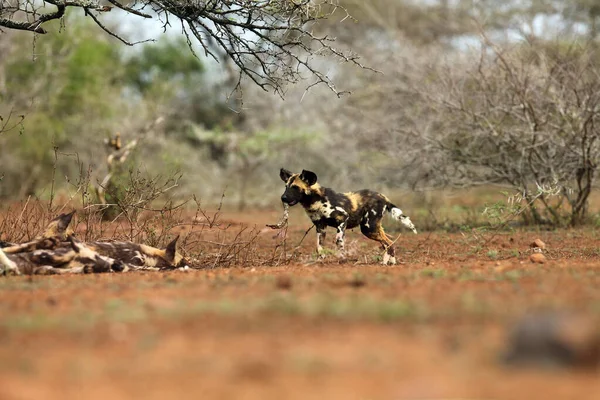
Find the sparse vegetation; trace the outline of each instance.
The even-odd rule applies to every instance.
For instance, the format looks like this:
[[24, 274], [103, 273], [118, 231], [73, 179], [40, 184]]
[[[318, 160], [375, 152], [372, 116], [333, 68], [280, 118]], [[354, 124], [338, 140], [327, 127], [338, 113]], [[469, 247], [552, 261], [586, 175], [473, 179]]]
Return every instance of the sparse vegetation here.
[[[598, 1], [408, 1], [372, 0], [225, 1], [73, 2], [25, 1], [0, 2], [0, 26], [25, 28], [0, 33], [0, 246], [33, 240], [55, 215], [76, 209], [73, 231], [80, 240], [125, 240], [162, 248], [176, 236], [190, 268], [74, 276], [0, 276], [0, 360], [1, 397], [90, 398], [111, 396], [193, 398], [304, 398], [549, 397], [586, 398], [597, 385], [597, 375], [572, 370], [544, 375], [506, 372], [497, 360], [506, 346], [504, 327], [523, 314], [540, 310], [581, 313], [592, 322], [600, 320], [599, 259], [600, 199], [595, 189], [599, 158]], [[397, 246], [395, 266], [381, 266], [383, 250], [356, 230], [347, 231], [345, 255], [338, 257], [333, 234], [327, 236], [323, 257], [316, 256], [311, 222], [296, 205], [275, 231], [265, 226], [281, 218], [279, 168], [316, 170], [323, 185], [346, 191], [367, 188], [384, 192], [415, 221], [419, 235], [407, 235], [389, 218], [384, 225]], [[126, 41], [143, 32], [132, 20], [108, 18], [118, 11], [145, 19], [150, 7], [168, 32], [159, 42], [120, 47], [99, 25]], [[584, 340], [595, 333], [572, 325], [558, 336]], [[346, 66], [358, 63], [355, 53], [380, 72]]]

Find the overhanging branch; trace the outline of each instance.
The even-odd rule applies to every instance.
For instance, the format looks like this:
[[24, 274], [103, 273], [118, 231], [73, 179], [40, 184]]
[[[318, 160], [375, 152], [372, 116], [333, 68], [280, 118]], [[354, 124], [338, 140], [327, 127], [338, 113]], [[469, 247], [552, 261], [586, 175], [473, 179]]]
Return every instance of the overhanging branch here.
[[[170, 16], [179, 19], [191, 50], [197, 44], [218, 62], [227, 60], [239, 70], [236, 87], [240, 87], [240, 81], [244, 76], [266, 91], [271, 90], [283, 97], [286, 85], [310, 79], [310, 87], [323, 84], [339, 96], [346, 92], [337, 89], [330, 74], [323, 70], [326, 66], [316, 60], [326, 57], [338, 62], [347, 63], [363, 68], [367, 68], [358, 61], [359, 57], [354, 53], [333, 47], [336, 39], [315, 33], [316, 24], [334, 15], [345, 14], [344, 20], [350, 16], [337, 0], [165, 0], [133, 0], [125, 4], [120, 0], [107, 0], [112, 6], [101, 4], [99, 0], [18, 0], [12, 1], [0, 0], [0, 27], [29, 31], [37, 33], [47, 33], [42, 24], [64, 17], [67, 7], [81, 8], [103, 31], [128, 45], [134, 45], [101, 21], [98, 14], [116, 9], [125, 13], [148, 19], [155, 17], [168, 26]], [[56, 6], [56, 11], [48, 12], [47, 5]], [[196, 39], [197, 43], [190, 41], [191, 36]]]

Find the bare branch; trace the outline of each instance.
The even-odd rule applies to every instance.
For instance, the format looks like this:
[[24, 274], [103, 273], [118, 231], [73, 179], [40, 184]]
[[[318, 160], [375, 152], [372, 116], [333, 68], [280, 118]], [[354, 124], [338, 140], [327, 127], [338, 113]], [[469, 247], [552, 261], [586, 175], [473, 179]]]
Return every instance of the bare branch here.
[[[195, 43], [190, 40], [193, 36], [207, 55], [211, 56], [218, 62], [225, 60], [233, 63], [239, 71], [237, 88], [242, 78], [247, 78], [266, 91], [272, 91], [283, 97], [287, 86], [310, 78], [314, 82], [308, 87], [323, 84], [339, 96], [347, 92], [337, 90], [331, 76], [323, 71], [324, 66], [316, 60], [327, 57], [333, 60], [369, 69], [359, 62], [359, 57], [352, 52], [339, 49], [334, 46], [335, 38], [315, 33], [318, 22], [328, 19], [341, 10], [345, 20], [351, 18], [347, 11], [335, 0], [258, 0], [254, 1], [240, 0], [134, 0], [126, 5], [117, 0], [108, 0], [118, 11], [146, 19], [157, 18], [162, 22], [164, 30], [170, 25], [169, 18], [174, 17], [182, 21], [182, 29], [192, 50]], [[24, 30], [42, 34], [47, 32], [43, 25], [47, 22], [62, 18], [67, 8], [84, 8], [86, 16], [90, 17], [102, 30], [127, 45], [136, 44], [127, 40], [100, 20], [98, 14], [111, 11], [114, 7], [101, 4], [99, 0], [2, 0], [0, 8], [0, 27]], [[47, 5], [51, 5], [57, 9], [49, 13]]]

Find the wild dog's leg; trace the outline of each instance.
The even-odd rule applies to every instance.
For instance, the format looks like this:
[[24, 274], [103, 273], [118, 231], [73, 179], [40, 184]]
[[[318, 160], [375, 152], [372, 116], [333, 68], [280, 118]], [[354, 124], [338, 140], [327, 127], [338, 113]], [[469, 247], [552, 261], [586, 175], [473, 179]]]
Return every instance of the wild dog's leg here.
[[385, 250], [386, 248], [386, 252], [384, 255], [382, 264], [385, 265], [396, 265], [395, 250], [392, 244], [391, 246], [392, 241], [388, 239], [390, 243], [391, 244], [383, 245], [382, 246]]
[[2, 248], [5, 254], [12, 254], [32, 252], [36, 250], [48, 249], [52, 249], [58, 246], [61, 241], [60, 237], [54, 237], [50, 238], [33, 239], [33, 241], [21, 244], [16, 244], [9, 247]]
[[66, 272], [66, 270], [62, 270], [55, 268], [51, 266], [36, 266], [38, 267], [34, 267], [32, 271], [32, 275], [54, 275], [64, 273]]
[[326, 225], [318, 222], [315, 223], [315, 224], [317, 235], [317, 252], [319, 256], [324, 257], [323, 250], [323, 246], [326, 236]]
[[347, 224], [347, 220], [345, 220], [339, 224], [336, 229], [337, 229], [336, 238], [336, 244], [338, 248], [338, 251], [339, 255], [343, 255], [344, 251], [345, 243], [345, 231]]
[[368, 220], [362, 220], [360, 227], [363, 234], [370, 239], [375, 240], [381, 243], [382, 247], [385, 251], [382, 264], [385, 265], [392, 264], [396, 264], [395, 253], [394, 247], [392, 245], [393, 242], [390, 240], [384, 231], [380, 221]]

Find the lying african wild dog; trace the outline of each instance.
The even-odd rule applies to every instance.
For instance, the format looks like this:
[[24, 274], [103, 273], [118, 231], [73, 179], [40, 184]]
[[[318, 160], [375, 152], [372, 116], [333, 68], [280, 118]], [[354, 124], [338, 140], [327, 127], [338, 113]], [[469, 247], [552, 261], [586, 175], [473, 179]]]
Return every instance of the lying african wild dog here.
[[0, 272], [7, 274], [22, 275], [44, 275], [68, 273], [86, 273], [119, 272], [125, 271], [129, 268], [120, 261], [99, 254], [77, 240], [71, 235], [69, 239], [70, 246], [66, 247], [64, 246], [51, 249], [39, 249], [32, 251], [19, 252], [7, 254], [0, 248]]
[[7, 254], [0, 248], [0, 273], [20, 275], [41, 275], [71, 273], [88, 273], [121, 272], [140, 269], [149, 270], [171, 269], [186, 267], [185, 260], [177, 253], [176, 246], [177, 239], [171, 242], [164, 250], [129, 242], [99, 242], [83, 243], [70, 236], [68, 242], [61, 242], [54, 248], [46, 248]]
[[178, 236], [163, 250], [146, 245], [123, 241], [107, 242], [98, 241], [83, 243], [75, 239], [69, 226], [74, 212], [66, 214], [62, 214], [50, 222], [43, 234], [37, 237], [33, 241], [21, 244], [12, 244], [0, 250], [0, 272], [31, 274], [49, 274], [69, 272], [73, 273], [104, 272], [119, 272], [131, 269], [151, 269], [155, 270], [164, 269], [183, 268], [187, 267], [187, 262], [177, 250]]
[[157, 269], [162, 269], [183, 268], [187, 267], [187, 262], [182, 255], [178, 252], [177, 243], [179, 235], [174, 240], [169, 243], [165, 249], [160, 249], [142, 244], [124, 241], [100, 242], [102, 241], [87, 242], [86, 246], [97, 253], [120, 261], [131, 267], [138, 269], [148, 268]]
[[322, 254], [326, 226], [337, 228], [336, 243], [340, 252], [344, 250], [345, 229], [360, 226], [361, 232], [367, 237], [381, 243], [385, 253], [383, 259], [383, 265], [396, 264], [395, 253], [392, 242], [382, 228], [382, 219], [385, 212], [389, 212], [394, 219], [399, 221], [416, 234], [417, 232], [409, 217], [404, 215], [401, 209], [391, 203], [387, 197], [377, 192], [366, 189], [355, 192], [339, 193], [329, 188], [320, 186], [317, 182], [317, 176], [314, 172], [303, 170], [301, 174], [291, 172], [282, 168], [280, 172], [280, 177], [286, 184], [286, 188], [281, 198], [282, 202], [291, 206], [300, 203], [316, 227], [317, 235], [317, 252]]

